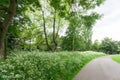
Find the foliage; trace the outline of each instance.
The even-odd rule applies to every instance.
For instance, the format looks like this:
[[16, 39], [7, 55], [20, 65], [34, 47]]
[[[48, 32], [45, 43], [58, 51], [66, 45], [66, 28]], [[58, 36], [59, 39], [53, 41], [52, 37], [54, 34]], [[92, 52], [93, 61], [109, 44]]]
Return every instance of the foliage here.
[[115, 41], [110, 38], [104, 38], [104, 39], [101, 44], [100, 49], [101, 47], [101, 51], [102, 51], [109, 54], [114, 54], [118, 52], [118, 48], [119, 46], [117, 42], [118, 41]]
[[113, 55], [112, 57], [112, 61], [113, 60], [117, 62], [120, 63], [120, 55]]
[[[17, 10], [12, 9], [15, 7], [11, 7], [11, 12], [12, 11], [14, 11], [15, 15], [12, 16], [9, 22], [10, 23], [10, 27], [5, 29], [2, 29], [2, 27], [0, 27], [1, 29], [0, 31], [7, 30], [3, 32], [5, 32], [6, 33], [0, 32], [0, 34], [3, 33], [4, 35], [4, 37], [0, 39], [1, 44], [6, 42], [5, 41], [6, 34], [7, 32], [7, 39], [8, 37], [7, 44], [3, 44], [5, 45], [3, 49], [0, 49], [1, 50], [0, 53], [3, 54], [2, 52], [4, 51], [4, 57], [5, 56], [7, 56], [7, 54], [5, 54], [6, 51], [4, 50], [6, 46], [10, 48], [11, 50], [17, 47], [18, 45], [18, 48], [27, 50], [34, 49], [42, 49], [46, 50], [45, 48], [50, 47], [48, 50], [55, 51], [56, 48], [57, 50], [57, 47], [61, 47], [60, 44], [60, 29], [61, 31], [61, 32], [68, 26], [65, 38], [64, 37], [63, 42], [64, 50], [89, 50], [91, 47], [92, 25], [93, 26], [95, 22], [98, 18], [99, 14], [93, 12], [93, 9], [98, 6], [104, 2], [104, 0], [87, 0], [89, 1], [81, 0], [34, 0], [14, 0], [16, 2], [17, 8]], [[8, 11], [8, 10], [10, 2], [13, 1], [13, 0], [3, 0], [0, 4], [0, 22], [0, 26], [3, 26], [2, 22], [3, 23], [7, 14], [11, 14], [13, 13]], [[25, 42], [30, 41], [32, 42], [30, 43], [36, 43], [34, 44], [28, 44]], [[46, 46], [44, 47], [40, 46], [43, 45], [46, 44]], [[4, 23], [7, 25], [9, 24]], [[68, 43], [65, 42], [69, 41], [68, 42]], [[71, 45], [70, 46], [70, 47], [67, 46]], [[69, 49], [66, 48], [68, 47]], [[12, 48], [11, 46], [12, 44]]]
[[81, 51], [86, 50], [90, 50], [91, 48], [92, 43], [91, 39], [92, 35], [92, 30], [94, 23], [95, 25], [96, 20], [100, 18], [100, 15], [96, 13], [92, 13], [88, 15], [85, 15], [81, 14], [81, 15], [76, 13], [74, 13], [69, 20], [70, 24], [69, 22], [69, 27], [67, 28], [66, 35], [63, 39], [62, 46], [63, 50], [83, 50]]
[[26, 52], [21, 51], [23, 52], [16, 51], [14, 55], [13, 54], [5, 61], [0, 63], [0, 78], [6, 80], [72, 80], [72, 79], [83, 66], [87, 63], [93, 59], [97, 57], [103, 56], [106, 55], [102, 53], [87, 51], [89, 52], [62, 52], [48, 53], [40, 52], [42, 53], [36, 52], [31, 52], [33, 53], [28, 52], [24, 51]]
[[92, 50], [95, 51], [100, 51], [100, 47], [101, 43], [97, 40], [96, 39], [92, 45]]
[[81, 20], [80, 16], [74, 16], [72, 17], [71, 17], [69, 26], [66, 32], [66, 35], [63, 39], [62, 46], [63, 50], [77, 50], [78, 47], [79, 49], [79, 38], [80, 40], [79, 33], [79, 29], [77, 28], [80, 28], [80, 22], [79, 21]]
[[[88, 50], [92, 47], [91, 46], [92, 27], [98, 17], [100, 15], [96, 13], [92, 13], [89, 15], [85, 15], [88, 14], [89, 10], [91, 10], [97, 6], [98, 6], [104, 2], [104, 0], [95, 0], [91, 1], [77, 0], [76, 1], [72, 0], [35, 0], [37, 1], [29, 0], [20, 0], [22, 1], [18, 1], [18, 8], [16, 14], [14, 18], [14, 24], [12, 24], [8, 31], [7, 37], [11, 39], [12, 38], [18, 38], [26, 40], [36, 40], [36, 46], [38, 46], [41, 50], [43, 46], [39, 46], [45, 44], [44, 30], [43, 27], [44, 22], [42, 20], [43, 14], [42, 16], [42, 11], [44, 11], [45, 19], [46, 30], [47, 34], [48, 40], [49, 45], [53, 48], [55, 44], [53, 46], [53, 42], [55, 42], [59, 45], [60, 43], [58, 39], [60, 39], [54, 35], [57, 34], [59, 37], [60, 35], [60, 29], [62, 32], [62, 29], [69, 25], [67, 23], [69, 22], [70, 24], [67, 30], [67, 36], [72, 39], [68, 39], [68, 37], [64, 37], [62, 45], [64, 51], [65, 50], [71, 50], [73, 49], [70, 49], [74, 47], [74, 50]], [[55, 26], [54, 25], [55, 29], [54, 34], [52, 33], [53, 19], [55, 14], [56, 17]], [[8, 48], [10, 44], [11, 45], [13, 45], [15, 49], [16, 47], [14, 42], [14, 45], [8, 41]], [[72, 7], [79, 9], [76, 11], [72, 10]], [[72, 41], [74, 40], [73, 46], [69, 44], [71, 44]], [[55, 38], [55, 40], [50, 39], [54, 36]], [[24, 45], [25, 46], [29, 48], [29, 45]], [[20, 41], [22, 43], [20, 44], [24, 43], [26, 42]], [[51, 34], [50, 38], [49, 39], [49, 34]], [[79, 33], [82, 33], [82, 35], [79, 35]], [[80, 15], [76, 17], [75, 15]], [[83, 26], [81, 28], [81, 25], [85, 25]], [[20, 47], [24, 47], [21, 45], [20, 45]], [[59, 24], [59, 20], [60, 18], [60, 22]], [[81, 8], [79, 11], [80, 6]], [[74, 39], [73, 36], [75, 36]], [[69, 41], [68, 42], [68, 43], [65, 42]], [[67, 46], [70, 45], [70, 47]], [[58, 30], [58, 35], [57, 33]], [[77, 18], [81, 18], [79, 19]], [[44, 50], [46, 50], [45, 48]], [[81, 19], [82, 18], [82, 21]]]

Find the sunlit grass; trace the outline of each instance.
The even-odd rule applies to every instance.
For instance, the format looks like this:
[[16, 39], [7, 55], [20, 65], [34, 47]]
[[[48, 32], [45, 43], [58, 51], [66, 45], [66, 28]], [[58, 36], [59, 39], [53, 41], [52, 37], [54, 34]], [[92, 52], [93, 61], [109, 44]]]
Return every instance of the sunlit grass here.
[[120, 55], [114, 55], [113, 57], [112, 55], [112, 59], [117, 62], [120, 63]]

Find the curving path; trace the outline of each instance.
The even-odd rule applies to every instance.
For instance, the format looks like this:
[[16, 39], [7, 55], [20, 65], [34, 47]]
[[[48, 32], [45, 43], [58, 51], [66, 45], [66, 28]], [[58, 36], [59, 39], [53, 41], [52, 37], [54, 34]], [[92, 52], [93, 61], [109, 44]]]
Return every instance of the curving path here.
[[110, 56], [105, 56], [107, 57], [103, 57], [95, 59], [86, 65], [73, 79], [74, 80], [120, 80], [120, 64], [119, 64], [111, 59]]

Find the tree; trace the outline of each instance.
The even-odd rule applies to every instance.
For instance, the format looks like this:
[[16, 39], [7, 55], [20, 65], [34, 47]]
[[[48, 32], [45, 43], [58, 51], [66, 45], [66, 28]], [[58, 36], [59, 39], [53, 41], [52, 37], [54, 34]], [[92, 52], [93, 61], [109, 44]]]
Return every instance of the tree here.
[[101, 48], [100, 46], [101, 51], [102, 51], [109, 54], [116, 54], [118, 52], [119, 46], [118, 42], [113, 40], [110, 38], [106, 37], [106, 39], [105, 37], [103, 41], [102, 39]]
[[92, 35], [92, 31], [94, 23], [95, 25], [96, 20], [100, 19], [102, 17], [97, 13], [94, 12], [89, 15], [86, 15], [82, 16], [82, 20], [83, 26], [82, 28], [83, 34], [80, 36], [83, 37], [84, 44], [83, 42], [84, 45], [85, 43], [85, 49], [83, 50], [90, 50], [92, 46], [92, 40], [91, 42]]
[[96, 39], [92, 45], [92, 50], [95, 51], [100, 51], [100, 42], [97, 40]]
[[[84, 15], [87, 14], [89, 10], [90, 10], [101, 4], [104, 0], [95, 0], [91, 1], [79, 0], [19, 0], [18, 3], [18, 8], [15, 16], [13, 14], [12, 18], [13, 16], [15, 17], [9, 21], [11, 21], [12, 20], [11, 27], [10, 27], [8, 32], [7, 37], [11, 38], [15, 38], [17, 37], [21, 39], [24, 36], [20, 33], [19, 33], [21, 30], [26, 32], [25, 37], [28, 39], [35, 39], [37, 40], [37, 44], [40, 39], [36, 39], [37, 38], [36, 33], [40, 33], [39, 35], [43, 37], [38, 37], [43, 39], [41, 39], [44, 42], [42, 43], [46, 42], [47, 47], [48, 45], [48, 50], [50, 50], [55, 51], [58, 45], [59, 31], [61, 26], [68, 26], [67, 22], [71, 23], [70, 24], [68, 29], [71, 29], [70, 33], [73, 35], [71, 39], [69, 40], [72, 40], [72, 46], [71, 44], [72, 50], [75, 50], [75, 44], [76, 44], [80, 41], [78, 40], [87, 40], [85, 44], [90, 43], [91, 29], [93, 28], [84, 28], [84, 34], [87, 37], [81, 37], [83, 38], [78, 37], [81, 26], [83, 27], [84, 24], [84, 27], [92, 25], [93, 24], [89, 22], [89, 18], [85, 18], [88, 17], [90, 17], [92, 15], [88, 16]], [[3, 14], [0, 14], [0, 24], [4, 22], [6, 18], [5, 17], [7, 14], [8, 9], [8, 5], [12, 0], [7, 0], [0, 3], [0, 12]], [[40, 19], [34, 19], [37, 21], [33, 21], [33, 20], [36, 15], [28, 16], [28, 12], [31, 13], [37, 13], [37, 17]], [[26, 26], [31, 28], [27, 28], [29, 30], [24, 30], [26, 29]], [[34, 33], [36, 34], [33, 33], [33, 30], [38, 32]], [[90, 22], [94, 22], [93, 18]], [[49, 29], [53, 29], [51, 31], [51, 33]], [[79, 26], [76, 24], [80, 23]], [[86, 35], [89, 34], [90, 32], [90, 35], [88, 36]], [[6, 13], [4, 14], [3, 12], [5, 11]], [[72, 22], [72, 20], [77, 22]], [[37, 29], [35, 29], [39, 27], [41, 28]], [[15, 31], [20, 31], [16, 33]], [[49, 35], [52, 35], [50, 38]], [[65, 21], [63, 24], [63, 20]], [[89, 33], [85, 33], [87, 31]], [[4, 52], [2, 51], [0, 51], [0, 52]], [[80, 17], [79, 19], [77, 18]], [[18, 0], [14, 0], [16, 1]], [[38, 14], [39, 12], [39, 16]], [[79, 17], [78, 15], [79, 13]], [[39, 25], [38, 23], [39, 21]], [[42, 29], [41, 27], [42, 25]], [[34, 26], [34, 30], [33, 28]], [[72, 30], [73, 28], [73, 32]], [[2, 33], [1, 31], [0, 33]], [[32, 37], [30, 36], [32, 35]], [[83, 36], [82, 34], [81, 36]], [[52, 36], [52, 40], [51, 38]], [[88, 38], [89, 36], [89, 40]], [[76, 41], [77, 43], [75, 43]], [[81, 44], [80, 42], [79, 44]], [[74, 16], [71, 16], [72, 15]], [[76, 15], [78, 16], [75, 16]], [[85, 25], [86, 24], [88, 25]], [[68, 32], [69, 34], [69, 31]], [[75, 35], [77, 36], [74, 36]], [[2, 41], [1, 42], [2, 44]]]
[[[5, 59], [6, 59], [6, 52], [5, 47], [6, 49], [5, 45], [6, 47], [5, 42], [6, 44], [5, 40], [6, 42], [6, 34], [9, 26], [15, 14], [17, 5], [17, 0], [8, 0], [10, 1], [6, 1], [7, 3], [8, 6], [9, 4], [8, 10], [6, 10], [3, 14], [3, 15], [7, 16], [3, 18], [5, 19], [2, 20], [3, 17], [0, 17], [0, 56]], [[4, 1], [3, 2], [0, 6], [2, 8], [8, 9], [2, 5], [6, 5], [4, 4], [6, 2]], [[4, 11], [3, 9], [2, 11]], [[6, 13], [7, 13], [7, 14], [6, 15]]]
[[[79, 50], [89, 50], [92, 47], [90, 46], [92, 42], [91, 40], [92, 32], [92, 28], [97, 19], [99, 19], [99, 17], [100, 15], [94, 12], [93, 12], [90, 14], [88, 14], [89, 10], [91, 10], [95, 8], [97, 6], [98, 6], [104, 2], [104, 0], [95, 0], [91, 1], [79, 0], [71, 0], [70, 6], [69, 17], [68, 19], [70, 23], [68, 29], [66, 33], [66, 35], [63, 39], [63, 48], [69, 50], [76, 50], [75, 48], [75, 46], [77, 46], [76, 48], [79, 47]], [[67, 42], [69, 44], [69, 48], [67, 44]], [[79, 16], [76, 16], [77, 15]], [[81, 49], [80, 48], [81, 46]], [[82, 48], [83, 47], [85, 48]]]
[[68, 21], [70, 21], [69, 26], [66, 32], [66, 35], [63, 39], [62, 46], [63, 50], [70, 50], [74, 51], [74, 50], [78, 49], [79, 45], [80, 45], [79, 42], [80, 39], [79, 34], [79, 28], [81, 27], [80, 24], [81, 26], [80, 20], [81, 22], [80, 16], [76, 15], [76, 16], [73, 15], [75, 14], [71, 15], [72, 16], [70, 20]]
[[[47, 47], [48, 47], [48, 50], [55, 51], [56, 50], [58, 45], [57, 41], [59, 29], [60, 29], [60, 25], [58, 24], [60, 24], [60, 20], [62, 20], [59, 18], [64, 17], [66, 16], [64, 15], [68, 13], [65, 12], [66, 8], [64, 7], [66, 7], [65, 3], [66, 5], [65, 1], [55, 0], [45, 0], [43, 4], [40, 4], [41, 6], [42, 18], [43, 16], [42, 20], [43, 18], [43, 26], [45, 38]], [[54, 16], [50, 18], [53, 18], [53, 20], [49, 22], [51, 22], [49, 25], [49, 27], [51, 27], [51, 23], [53, 23], [52, 28], [52, 41], [51, 39], [49, 43], [48, 38], [48, 34], [47, 30], [48, 26], [46, 24], [50, 23], [45, 20], [48, 19], [44, 16], [46, 16], [46, 13], [50, 13], [50, 16]], [[39, 0], [40, 3], [43, 1]]]
[[[0, 14], [1, 12], [0, 17], [0, 56], [5, 59], [6, 57], [6, 44], [5, 46], [6, 40], [6, 34], [10, 25], [11, 25], [11, 23], [14, 25], [12, 22], [13, 22], [14, 19], [16, 22], [16, 23], [20, 23], [18, 22], [22, 19], [20, 18], [25, 19], [23, 18], [25, 17], [21, 16], [23, 12], [27, 9], [28, 6], [34, 2], [35, 3], [38, 1], [29, 0], [25, 1], [27, 0], [19, 0], [21, 1], [13, 0], [5, 0], [1, 2], [0, 5]], [[18, 8], [20, 9], [17, 9], [17, 5], [18, 5]], [[14, 18], [15, 12], [16, 14], [16, 15]], [[17, 14], [16, 11], [16, 9], [17, 10]]]
[[[96, 20], [100, 18], [100, 15], [96, 13], [92, 13], [89, 15], [84, 15], [77, 13], [79, 14], [73, 13], [73, 14], [71, 18], [70, 20], [69, 18], [69, 26], [67, 30], [65, 38], [64, 37], [63, 42], [64, 48], [63, 46], [64, 50], [66, 45], [66, 49], [70, 48], [69, 49], [74, 51], [75, 50], [90, 50], [92, 45], [91, 36], [92, 38], [92, 30], [94, 23], [95, 25]], [[69, 48], [68, 46], [67, 44], [69, 44]], [[71, 45], [71, 49], [70, 47]]]

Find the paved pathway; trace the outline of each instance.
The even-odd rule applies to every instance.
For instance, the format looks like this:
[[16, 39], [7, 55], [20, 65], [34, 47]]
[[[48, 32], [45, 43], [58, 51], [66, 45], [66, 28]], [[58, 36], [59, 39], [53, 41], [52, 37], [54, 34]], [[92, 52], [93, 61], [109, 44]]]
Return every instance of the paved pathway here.
[[110, 56], [106, 56], [108, 57], [103, 57], [95, 59], [89, 63], [75, 76], [73, 80], [120, 80], [120, 64], [119, 64], [111, 59]]

